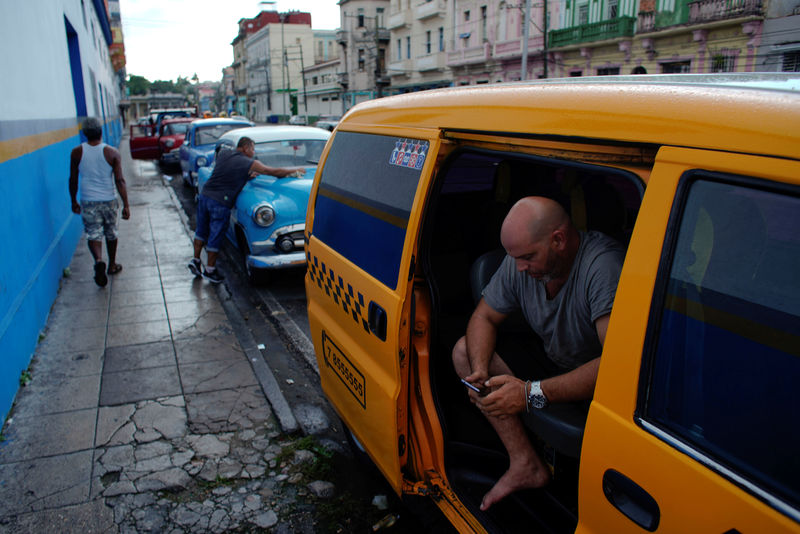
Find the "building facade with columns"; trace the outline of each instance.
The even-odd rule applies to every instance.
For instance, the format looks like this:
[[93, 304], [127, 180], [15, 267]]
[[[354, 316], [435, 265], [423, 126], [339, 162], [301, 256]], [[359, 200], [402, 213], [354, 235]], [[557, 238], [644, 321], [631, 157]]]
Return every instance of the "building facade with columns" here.
[[760, 45], [764, 15], [762, 0], [736, 0], [732, 2], [720, 2], [716, 0], [591, 0], [561, 0], [563, 7], [560, 28], [549, 32], [548, 39], [554, 65], [553, 76], [584, 76], [588, 75], [737, 72], [750, 72], [758, 70], [757, 54]]
[[[528, 5], [527, 48], [525, 44], [525, 0], [512, 1], [506, 0], [451, 0], [448, 4], [447, 17], [448, 27], [453, 29], [447, 36], [447, 66], [451, 69], [455, 85], [470, 85], [523, 80], [523, 63], [526, 71], [525, 79], [548, 78], [550, 65], [545, 63], [546, 54], [544, 37], [549, 21], [558, 20], [561, 4], [556, 1], [530, 1]], [[544, 18], [545, 8], [549, 14], [548, 20]]]

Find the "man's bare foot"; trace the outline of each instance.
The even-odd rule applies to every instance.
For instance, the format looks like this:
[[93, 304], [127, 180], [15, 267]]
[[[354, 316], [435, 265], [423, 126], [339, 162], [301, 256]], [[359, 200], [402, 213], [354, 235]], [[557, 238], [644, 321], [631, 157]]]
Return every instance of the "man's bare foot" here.
[[540, 462], [529, 461], [525, 462], [518, 466], [511, 465], [507, 471], [484, 497], [481, 504], [480, 509], [484, 511], [488, 510], [491, 506], [517, 490], [543, 487], [549, 482], [550, 478], [549, 470]]

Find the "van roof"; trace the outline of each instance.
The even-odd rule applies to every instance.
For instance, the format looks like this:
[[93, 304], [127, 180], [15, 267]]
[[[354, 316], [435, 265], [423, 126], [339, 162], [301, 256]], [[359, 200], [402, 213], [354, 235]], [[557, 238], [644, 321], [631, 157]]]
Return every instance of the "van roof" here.
[[389, 126], [551, 137], [693, 147], [777, 156], [796, 159], [800, 156], [800, 74], [755, 73], [736, 75], [696, 75], [612, 76], [558, 79], [440, 89], [400, 95], [364, 102], [354, 107], [340, 122], [339, 130], [354, 130], [360, 127]]

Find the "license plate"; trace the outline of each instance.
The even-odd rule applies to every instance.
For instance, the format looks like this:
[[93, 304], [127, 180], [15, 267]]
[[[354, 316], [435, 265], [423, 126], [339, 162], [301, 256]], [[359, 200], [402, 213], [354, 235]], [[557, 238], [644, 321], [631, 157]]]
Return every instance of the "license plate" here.
[[366, 400], [365, 381], [364, 376], [332, 341], [323, 330], [322, 335], [322, 344], [324, 361], [327, 367], [331, 368], [337, 376], [364, 409], [366, 406]]

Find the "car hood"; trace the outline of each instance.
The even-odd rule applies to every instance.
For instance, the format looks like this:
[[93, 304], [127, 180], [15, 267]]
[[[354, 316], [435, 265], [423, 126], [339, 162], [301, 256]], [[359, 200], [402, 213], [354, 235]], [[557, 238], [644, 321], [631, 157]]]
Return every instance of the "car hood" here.
[[304, 178], [277, 178], [264, 175], [258, 176], [248, 182], [237, 200], [237, 207], [248, 212], [255, 206], [263, 202], [269, 202], [276, 210], [281, 218], [288, 217], [292, 219], [299, 217], [304, 219], [314, 175], [316, 168], [308, 169]]

